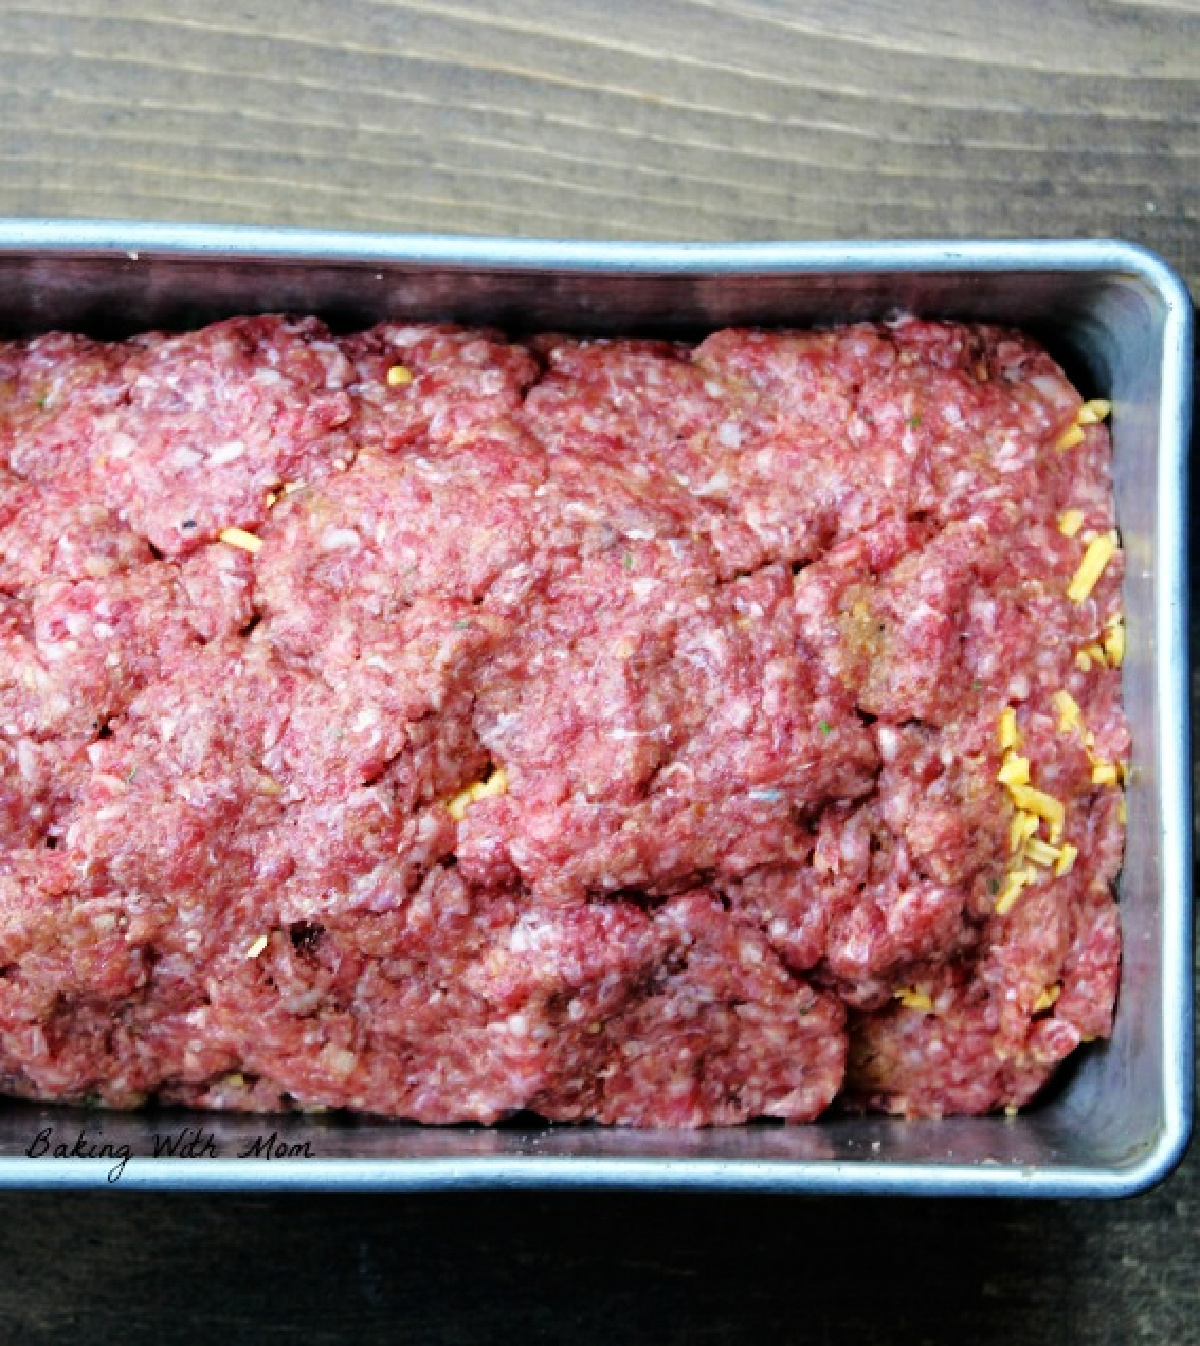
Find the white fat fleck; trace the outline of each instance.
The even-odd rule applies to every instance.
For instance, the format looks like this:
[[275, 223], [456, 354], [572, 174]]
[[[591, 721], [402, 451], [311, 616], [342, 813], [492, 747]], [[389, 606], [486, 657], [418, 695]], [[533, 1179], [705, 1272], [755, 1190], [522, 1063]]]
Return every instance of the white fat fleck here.
[[37, 773], [37, 760], [36, 751], [32, 742], [27, 739], [21, 739], [17, 745], [17, 759], [19, 772], [22, 778], [27, 781], [33, 781]]
[[507, 1021], [508, 1031], [514, 1036], [525, 1036], [528, 1032], [528, 1022], [526, 1016], [518, 1013], [510, 1016]]
[[714, 381], [705, 381], [704, 389], [708, 396], [714, 398], [718, 398], [722, 396], [724, 391], [722, 385]]
[[897, 730], [888, 726], [880, 726], [877, 730], [877, 739], [880, 755], [885, 763], [890, 763], [894, 761], [898, 753], [900, 742], [900, 737]]
[[577, 1022], [583, 1018], [585, 1013], [584, 1005], [577, 998], [569, 1002], [567, 1009], [567, 1016], [569, 1020]]
[[243, 455], [246, 447], [242, 441], [227, 441], [213, 449], [209, 456], [209, 463], [215, 465], [223, 465], [235, 461]]
[[321, 550], [326, 551], [356, 549], [361, 546], [361, 537], [357, 530], [353, 528], [330, 527], [325, 530], [321, 538]]
[[1064, 390], [1061, 380], [1052, 375], [1040, 374], [1030, 378], [1028, 382], [1050, 401], [1054, 403], [1060, 403], [1064, 401]]
[[170, 466], [181, 471], [195, 468], [201, 465], [205, 460], [203, 455], [193, 448], [182, 446], [172, 452], [168, 459]]
[[378, 708], [374, 706], [367, 706], [360, 711], [351, 724], [350, 729], [354, 732], [359, 733], [379, 723], [381, 719], [381, 714]]
[[75, 637], [85, 634], [89, 625], [88, 619], [85, 615], [77, 613], [68, 613], [65, 618], [65, 624], [69, 633]]
[[635, 528], [626, 529], [626, 536], [630, 539], [636, 541], [652, 541], [656, 536], [655, 532], [651, 530]]
[[1009, 699], [1020, 701], [1026, 700], [1030, 694], [1030, 685], [1028, 677], [1022, 673], [1010, 679], [1008, 690]]
[[176, 726], [176, 721], [170, 718], [165, 718], [160, 721], [159, 726], [160, 736], [164, 742], [170, 742], [173, 737]]
[[741, 447], [742, 439], [742, 429], [735, 421], [724, 421], [718, 431], [719, 442], [724, 446], [731, 449], [737, 449]]
[[132, 436], [122, 432], [114, 432], [109, 439], [108, 448], [108, 454], [110, 458], [124, 459], [131, 455], [136, 446], [136, 442]]
[[639, 598], [645, 598], [655, 589], [659, 586], [660, 581], [649, 578], [640, 578], [632, 581], [630, 587], [635, 596]]
[[116, 628], [104, 622], [95, 622], [92, 629], [97, 639], [108, 639], [112, 637], [116, 634]]
[[726, 472], [718, 471], [706, 482], [696, 490], [695, 494], [701, 496], [714, 495], [726, 491], [731, 484], [731, 480]]

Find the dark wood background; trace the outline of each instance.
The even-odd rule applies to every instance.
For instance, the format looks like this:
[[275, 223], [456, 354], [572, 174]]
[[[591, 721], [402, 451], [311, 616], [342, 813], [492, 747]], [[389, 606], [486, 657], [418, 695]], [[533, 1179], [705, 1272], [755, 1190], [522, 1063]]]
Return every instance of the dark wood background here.
[[[1200, 288], [1200, 5], [1196, 0], [562, 0], [234, 0], [173, 5], [166, 0], [0, 0], [0, 214], [287, 223], [445, 232], [709, 239], [963, 235], [1122, 236], [1150, 244]], [[1119, 1343], [1200, 1340], [1200, 1157], [1153, 1194], [1118, 1205], [531, 1195], [335, 1198], [157, 1197], [119, 1193], [0, 1196], [0, 1338], [6, 1341], [321, 1341], [657, 1343]]]

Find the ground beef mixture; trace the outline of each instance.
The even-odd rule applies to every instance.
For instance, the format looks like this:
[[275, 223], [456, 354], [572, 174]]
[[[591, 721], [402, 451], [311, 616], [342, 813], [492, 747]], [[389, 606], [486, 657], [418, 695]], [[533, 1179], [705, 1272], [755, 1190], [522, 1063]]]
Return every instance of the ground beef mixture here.
[[1121, 864], [1128, 734], [1120, 702], [1122, 556], [1114, 530], [1105, 403], [1083, 401], [1045, 352], [1012, 331], [907, 320], [820, 333], [723, 330], [697, 345], [543, 337], [518, 344], [492, 332], [395, 324], [339, 339], [316, 320], [260, 316], [112, 345], [60, 334], [0, 346], [0, 1081], [11, 1095], [132, 1107], [150, 1099], [219, 1109], [344, 1108], [433, 1122], [493, 1121], [526, 1109], [552, 1120], [669, 1127], [815, 1117], [832, 1103], [917, 1116], [1021, 1106], [1080, 1042], [1109, 1033], [1121, 957], [1113, 884]]

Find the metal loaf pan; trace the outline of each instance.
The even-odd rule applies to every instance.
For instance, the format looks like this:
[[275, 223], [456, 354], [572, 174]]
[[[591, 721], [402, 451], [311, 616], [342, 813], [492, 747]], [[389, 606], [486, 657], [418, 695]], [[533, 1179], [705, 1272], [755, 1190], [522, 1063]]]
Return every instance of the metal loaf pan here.
[[[0, 223], [0, 332], [13, 336], [58, 327], [116, 336], [152, 327], [187, 328], [239, 311], [313, 311], [341, 328], [399, 316], [587, 333], [691, 334], [729, 324], [800, 325], [876, 318], [896, 312], [1021, 324], [1043, 339], [1088, 393], [1112, 397], [1117, 512], [1128, 553], [1126, 697], [1135, 743], [1122, 900], [1126, 953], [1115, 1036], [1087, 1050], [1045, 1102], [1014, 1119], [994, 1117], [908, 1123], [886, 1119], [834, 1118], [806, 1127], [755, 1126], [686, 1132], [521, 1127], [428, 1129], [371, 1119], [91, 1113], [0, 1101], [0, 1185], [255, 1189], [423, 1189], [477, 1187], [608, 1187], [921, 1194], [1113, 1196], [1140, 1191], [1169, 1172], [1184, 1151], [1191, 1125], [1193, 1052], [1190, 932], [1191, 838], [1185, 510], [1191, 363], [1190, 304], [1180, 280], [1153, 255], [1120, 242], [940, 242], [706, 245], [518, 241], [141, 224], [11, 221]], [[190, 1127], [175, 1158], [152, 1158], [156, 1137], [176, 1138]], [[103, 1158], [53, 1157], [59, 1143], [81, 1154], [110, 1152]], [[53, 1132], [47, 1154], [27, 1158], [47, 1129]]]

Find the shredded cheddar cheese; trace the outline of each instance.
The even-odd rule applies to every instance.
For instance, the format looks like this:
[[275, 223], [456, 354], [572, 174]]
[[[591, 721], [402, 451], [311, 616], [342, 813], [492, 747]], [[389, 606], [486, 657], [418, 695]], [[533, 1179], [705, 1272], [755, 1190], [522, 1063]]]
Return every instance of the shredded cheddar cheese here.
[[388, 385], [393, 387], [404, 386], [411, 383], [414, 378], [413, 373], [405, 366], [398, 364], [389, 368], [386, 375], [386, 381]]
[[1115, 668], [1120, 668], [1123, 664], [1126, 646], [1124, 621], [1119, 616], [1106, 626], [1103, 639], [1104, 647], [1109, 663]]
[[1070, 872], [1078, 855], [1078, 849], [1070, 843], [1064, 843], [1060, 850], [1058, 859], [1054, 867], [1054, 874], [1060, 877]]
[[1009, 752], [1006, 756], [999, 770], [997, 778], [1001, 784], [1010, 786], [1015, 785], [1026, 785], [1030, 782], [1029, 759]]
[[1055, 443], [1060, 452], [1080, 444], [1086, 436], [1083, 430], [1078, 424], [1074, 424], [1064, 431]]
[[901, 988], [894, 993], [894, 997], [906, 1008], [928, 1011], [933, 1008], [933, 1003], [931, 998], [927, 993], [916, 988]]
[[1084, 556], [1067, 590], [1068, 598], [1077, 603], [1082, 603], [1090, 596], [1116, 549], [1114, 540], [1110, 534], [1104, 534], [1095, 538], [1089, 543]]
[[1076, 419], [1077, 425], [1090, 425], [1100, 423], [1110, 415], [1112, 408], [1112, 404], [1109, 400], [1097, 398], [1085, 402], [1078, 413]]
[[999, 747], [1003, 750], [1020, 747], [1020, 739], [1015, 710], [1012, 706], [1006, 706], [1000, 713], [998, 724]]
[[1058, 527], [1060, 532], [1067, 537], [1074, 537], [1081, 529], [1085, 521], [1085, 516], [1082, 510], [1075, 509], [1069, 509], [1058, 518]]
[[1060, 996], [1062, 989], [1061, 984], [1054, 984], [1041, 992], [1033, 1006], [1033, 1012], [1036, 1013], [1053, 1007]]
[[1065, 734], [1083, 728], [1082, 716], [1078, 705], [1070, 694], [1064, 689], [1054, 693], [1052, 700], [1058, 714], [1058, 733]]
[[1002, 916], [1009, 913], [1016, 904], [1022, 890], [1030, 881], [1033, 876], [1032, 872], [1024, 868], [1011, 871], [1006, 875], [1004, 883], [996, 899], [995, 908], [995, 913]]
[[1015, 854], [1021, 851], [1027, 842], [1036, 834], [1039, 824], [1039, 819], [1035, 814], [1020, 811], [1015, 814], [1010, 827], [1010, 851]]
[[1093, 767], [1092, 774], [1092, 783], [1096, 785], [1115, 785], [1118, 781], [1118, 771], [1115, 764], [1104, 762], [1096, 762]]
[[1036, 838], [1032, 838], [1026, 843], [1024, 855], [1034, 863], [1046, 867], [1056, 864], [1060, 857], [1060, 850]]
[[471, 805], [482, 799], [501, 796], [507, 793], [508, 785], [507, 774], [503, 768], [497, 768], [487, 779], [476, 782], [450, 799], [447, 804], [447, 809], [454, 821], [462, 821]]
[[237, 527], [230, 527], [222, 530], [218, 535], [221, 542], [236, 547], [253, 555], [257, 554], [263, 546], [263, 542], [257, 535]]

